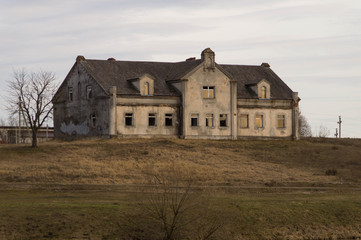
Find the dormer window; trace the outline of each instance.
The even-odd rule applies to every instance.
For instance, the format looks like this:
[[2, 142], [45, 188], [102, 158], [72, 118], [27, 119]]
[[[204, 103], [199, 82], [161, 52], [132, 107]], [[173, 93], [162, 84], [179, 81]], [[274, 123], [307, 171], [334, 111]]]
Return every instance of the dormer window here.
[[264, 79], [262, 79], [257, 85], [258, 98], [261, 99], [270, 99], [271, 97], [270, 86], [269, 82]]
[[262, 86], [261, 91], [261, 98], [267, 98], [266, 90], [268, 89], [264, 86]]
[[149, 92], [149, 82], [145, 82], [144, 87], [144, 95], [150, 95]]

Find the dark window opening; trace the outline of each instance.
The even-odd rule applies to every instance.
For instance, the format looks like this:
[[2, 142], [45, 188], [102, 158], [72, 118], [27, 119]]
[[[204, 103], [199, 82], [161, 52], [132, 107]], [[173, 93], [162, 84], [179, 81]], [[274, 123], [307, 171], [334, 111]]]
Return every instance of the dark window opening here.
[[149, 113], [148, 120], [148, 126], [156, 126], [156, 114], [152, 113]]
[[125, 125], [128, 126], [132, 126], [133, 124], [133, 113], [126, 113], [125, 116]]
[[191, 114], [191, 126], [193, 127], [197, 127], [198, 125], [198, 121], [199, 115], [197, 114]]
[[227, 114], [220, 114], [220, 127], [227, 127]]
[[173, 117], [173, 114], [165, 114], [165, 126], [172, 126], [173, 125], [172, 121]]

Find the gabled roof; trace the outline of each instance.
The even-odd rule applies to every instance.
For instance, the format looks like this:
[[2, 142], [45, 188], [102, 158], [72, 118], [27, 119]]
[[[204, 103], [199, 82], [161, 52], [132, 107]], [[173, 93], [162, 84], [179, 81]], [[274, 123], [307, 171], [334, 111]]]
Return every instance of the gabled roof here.
[[257, 84], [264, 79], [269, 82], [271, 90], [271, 99], [292, 99], [292, 91], [269, 67], [259, 66], [235, 65], [221, 65], [220, 66], [233, 77], [233, 80], [237, 81], [237, 98], [258, 98], [258, 94], [252, 90], [250, 86]]
[[[203, 63], [201, 59], [173, 63], [169, 62], [153, 62], [131, 61], [116, 61], [115, 59], [101, 60], [95, 60], [87, 59], [78, 55], [76, 63], [71, 70], [72, 72], [76, 64], [83, 66], [88, 74], [107, 92], [112, 86], [117, 86], [117, 94], [121, 95], [140, 96], [140, 92], [133, 87], [130, 80], [135, 79], [147, 74], [154, 78], [154, 96], [179, 96], [179, 93], [173, 89], [167, 81], [181, 79], [198, 66]], [[237, 83], [237, 97], [243, 99], [254, 99], [258, 98], [258, 94], [253, 90], [253, 86], [263, 80], [268, 81], [271, 87], [271, 99], [292, 99], [292, 90], [273, 72], [268, 64], [264, 63], [259, 66], [236, 65], [216, 64], [216, 67]], [[64, 82], [68, 79], [69, 73]]]
[[108, 89], [113, 86], [117, 86], [117, 94], [126, 95], [140, 95], [139, 91], [132, 87], [128, 80], [135, 79], [147, 74], [154, 77], [154, 96], [179, 96], [166, 82], [168, 80], [178, 80], [189, 71], [201, 63], [200, 60], [180, 62], [178, 63], [154, 62], [117, 61], [111, 60], [89, 60], [87, 59], [79, 62], [84, 66], [87, 71], [104, 89]]

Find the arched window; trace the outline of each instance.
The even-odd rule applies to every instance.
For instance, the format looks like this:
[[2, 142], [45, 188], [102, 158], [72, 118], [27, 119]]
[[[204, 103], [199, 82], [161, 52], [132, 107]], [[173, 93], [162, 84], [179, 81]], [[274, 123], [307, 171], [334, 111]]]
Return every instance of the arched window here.
[[144, 86], [144, 95], [150, 95], [149, 92], [149, 82], [146, 82]]
[[266, 97], [266, 92], [267, 88], [264, 86], [262, 86], [261, 91], [261, 98], [266, 98], [267, 96]]

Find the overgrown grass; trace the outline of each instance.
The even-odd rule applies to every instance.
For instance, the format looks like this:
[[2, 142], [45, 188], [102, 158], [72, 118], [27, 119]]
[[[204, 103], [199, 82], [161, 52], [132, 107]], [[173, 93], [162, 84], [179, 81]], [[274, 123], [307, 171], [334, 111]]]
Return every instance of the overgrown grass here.
[[131, 239], [128, 227], [129, 217], [137, 217], [138, 204], [143, 204], [149, 191], [139, 191], [151, 183], [150, 177], [176, 171], [179, 175], [192, 182], [193, 190], [208, 199], [208, 210], [219, 216], [223, 224], [215, 239], [334, 239], [361, 238], [361, 192], [359, 187], [361, 176], [361, 140], [351, 139], [311, 139], [299, 141], [222, 141], [167, 139], [97, 139], [69, 142], [54, 141], [42, 144], [36, 149], [23, 145], [0, 145], [0, 239]]
[[[242, 185], [301, 186], [313, 186], [329, 184], [356, 184], [360, 182], [361, 176], [361, 140], [317, 140], [287, 141], [220, 141], [165, 139], [113, 139], [109, 140], [88, 140], [69, 142], [53, 142], [41, 144], [37, 150], [27, 146], [5, 145], [0, 145], [0, 182], [11, 183], [38, 183], [123, 184], [143, 184], [147, 182], [147, 174], [165, 171], [171, 167], [176, 167], [179, 171], [192, 176], [195, 183], [201, 185], [223, 185], [238, 186]], [[327, 169], [334, 169], [338, 174], [326, 174]]]
[[[361, 237], [361, 192], [345, 192], [341, 194], [334, 192], [313, 192], [301, 193], [285, 192], [281, 193], [277, 192], [245, 192], [241, 194], [219, 193], [203, 193], [207, 198], [210, 211], [216, 213], [223, 223], [221, 229], [215, 234], [216, 239], [349, 239]], [[132, 233], [128, 231], [129, 217], [136, 217], [138, 206], [146, 196], [117, 190], [111, 191], [85, 191], [63, 190], [59, 192], [44, 190], [8, 190], [1, 191], [0, 202], [0, 239], [7, 239], [84, 239], [130, 239]]]

